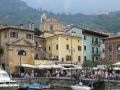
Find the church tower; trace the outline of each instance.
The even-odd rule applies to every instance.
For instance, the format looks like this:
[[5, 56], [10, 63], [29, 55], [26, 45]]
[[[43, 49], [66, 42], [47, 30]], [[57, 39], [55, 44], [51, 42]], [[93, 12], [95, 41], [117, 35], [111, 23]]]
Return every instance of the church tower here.
[[46, 21], [47, 17], [45, 13], [44, 12], [41, 16], [41, 23], [45, 22], [44, 21], [45, 19]]

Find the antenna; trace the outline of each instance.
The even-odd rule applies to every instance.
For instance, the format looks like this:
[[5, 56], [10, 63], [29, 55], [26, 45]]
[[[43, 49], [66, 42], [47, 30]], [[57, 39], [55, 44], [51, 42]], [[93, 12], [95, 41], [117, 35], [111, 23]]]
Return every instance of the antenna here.
[[65, 0], [65, 12], [67, 16], [69, 14], [72, 1], [73, 0]]

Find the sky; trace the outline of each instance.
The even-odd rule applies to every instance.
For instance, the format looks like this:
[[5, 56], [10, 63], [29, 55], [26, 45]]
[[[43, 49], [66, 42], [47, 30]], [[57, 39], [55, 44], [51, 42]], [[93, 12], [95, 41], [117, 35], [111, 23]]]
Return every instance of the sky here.
[[60, 12], [63, 13], [61, 12], [69, 13], [67, 12], [76, 13], [81, 13], [92, 14], [102, 12], [107, 12], [116, 11], [120, 11], [120, 0], [22, 0], [26, 2], [27, 2], [28, 5], [33, 7], [34, 8], [42, 8], [42, 9], [54, 12]]

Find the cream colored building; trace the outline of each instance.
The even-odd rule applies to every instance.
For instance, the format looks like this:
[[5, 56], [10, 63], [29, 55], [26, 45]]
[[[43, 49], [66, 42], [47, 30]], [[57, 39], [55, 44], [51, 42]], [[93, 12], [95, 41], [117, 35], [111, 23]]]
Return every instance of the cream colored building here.
[[[16, 27], [6, 27], [8, 26], [5, 27], [0, 29], [0, 44], [4, 49], [5, 52], [4, 53], [2, 57], [0, 63], [1, 61], [1, 63], [5, 68], [7, 70], [11, 72], [17, 71], [16, 70], [16, 66], [17, 68], [20, 64], [20, 60], [21, 62], [21, 64], [34, 64], [34, 45], [35, 47], [34, 42], [34, 31], [32, 28], [31, 30], [23, 29], [23, 26], [18, 27], [20, 28]], [[19, 56], [18, 53], [20, 50], [24, 50], [25, 51], [25, 55], [23, 56]], [[17, 70], [18, 72], [20, 71], [18, 70]]]

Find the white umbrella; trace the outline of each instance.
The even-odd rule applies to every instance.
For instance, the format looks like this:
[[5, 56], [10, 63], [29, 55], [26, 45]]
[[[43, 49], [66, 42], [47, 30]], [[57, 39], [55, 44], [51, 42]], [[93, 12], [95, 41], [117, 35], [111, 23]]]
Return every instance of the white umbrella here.
[[120, 66], [120, 62], [116, 62], [118, 63], [112, 64], [115, 66]]
[[36, 68], [36, 66], [29, 64], [22, 64], [18, 66], [29, 68]]
[[40, 64], [42, 65], [38, 65], [36, 66], [40, 69], [62, 69], [63, 67], [59, 65], [54, 65], [44, 64]]
[[63, 69], [63, 66], [57, 65], [51, 65], [51, 68]]
[[120, 68], [118, 67], [114, 67], [113, 70], [120, 70]]
[[40, 69], [50, 69], [52, 67], [49, 65], [38, 65], [36, 66]]

